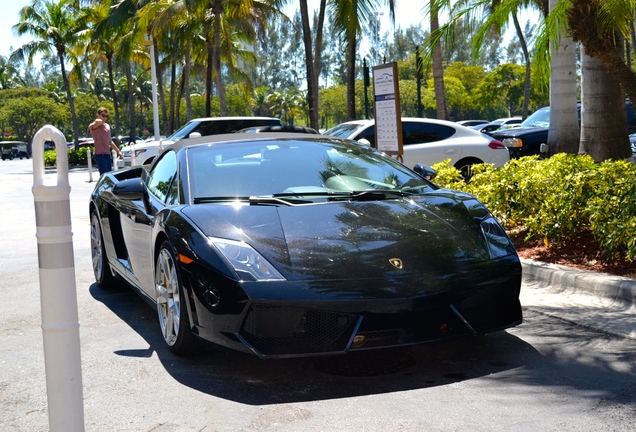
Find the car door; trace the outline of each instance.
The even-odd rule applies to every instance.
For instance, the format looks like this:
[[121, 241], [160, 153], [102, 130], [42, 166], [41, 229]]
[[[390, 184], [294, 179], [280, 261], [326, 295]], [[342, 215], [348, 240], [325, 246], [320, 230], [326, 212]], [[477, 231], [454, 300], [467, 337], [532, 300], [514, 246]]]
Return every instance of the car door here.
[[177, 159], [175, 151], [168, 151], [162, 155], [161, 159], [154, 165], [146, 180], [148, 195], [146, 203], [139, 201], [137, 208], [123, 219], [122, 226], [129, 254], [131, 271], [139, 283], [141, 289], [153, 299], [155, 298], [154, 285], [154, 264], [152, 230], [156, 214], [167, 205], [172, 205], [178, 202], [177, 167]]
[[417, 163], [429, 165], [443, 161], [446, 159], [451, 159], [453, 163], [457, 162], [462, 156], [463, 149], [461, 143], [456, 140], [450, 139], [456, 133], [456, 129], [449, 126], [432, 122], [403, 120], [402, 124], [403, 128], [404, 162], [407, 166], [412, 167]]

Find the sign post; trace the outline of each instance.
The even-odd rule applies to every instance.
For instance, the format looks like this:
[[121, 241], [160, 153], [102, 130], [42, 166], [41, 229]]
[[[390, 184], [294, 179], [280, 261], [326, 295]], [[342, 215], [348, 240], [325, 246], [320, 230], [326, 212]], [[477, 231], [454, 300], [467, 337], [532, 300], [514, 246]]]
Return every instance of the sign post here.
[[401, 117], [401, 109], [399, 92], [397, 62], [380, 65], [373, 68], [374, 105], [375, 109], [376, 148], [381, 151], [388, 154], [397, 156], [398, 160], [402, 160], [403, 150], [403, 137]]

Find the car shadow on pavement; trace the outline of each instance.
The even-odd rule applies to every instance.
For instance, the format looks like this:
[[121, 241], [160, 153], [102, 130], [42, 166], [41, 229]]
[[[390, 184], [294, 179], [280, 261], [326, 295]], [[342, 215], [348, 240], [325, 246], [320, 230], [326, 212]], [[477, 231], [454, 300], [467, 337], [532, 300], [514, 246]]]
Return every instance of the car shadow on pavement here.
[[168, 350], [160, 333], [156, 312], [128, 287], [106, 292], [93, 283], [89, 290], [94, 299], [102, 303], [148, 343], [148, 349], [126, 349], [113, 351], [114, 355], [149, 359], [155, 352], [164, 368], [177, 382], [203, 393], [245, 404], [259, 405], [333, 399], [404, 391], [452, 384], [461, 385], [461, 382], [522, 367], [529, 356], [539, 356], [535, 349], [521, 339], [504, 331], [485, 336], [473, 337], [402, 348], [364, 351], [341, 355], [286, 359], [260, 359], [255, 356], [232, 351], [209, 349], [200, 354], [186, 358], [176, 356]]

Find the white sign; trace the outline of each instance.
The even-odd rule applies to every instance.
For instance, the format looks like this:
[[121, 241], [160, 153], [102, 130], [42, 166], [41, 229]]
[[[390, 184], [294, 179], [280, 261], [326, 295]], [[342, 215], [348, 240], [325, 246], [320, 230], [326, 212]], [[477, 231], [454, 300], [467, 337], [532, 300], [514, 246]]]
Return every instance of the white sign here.
[[375, 102], [376, 148], [381, 151], [390, 154], [402, 155], [402, 137], [401, 114], [399, 95], [399, 89], [397, 79], [397, 67], [396, 63], [391, 63], [373, 68], [373, 79]]

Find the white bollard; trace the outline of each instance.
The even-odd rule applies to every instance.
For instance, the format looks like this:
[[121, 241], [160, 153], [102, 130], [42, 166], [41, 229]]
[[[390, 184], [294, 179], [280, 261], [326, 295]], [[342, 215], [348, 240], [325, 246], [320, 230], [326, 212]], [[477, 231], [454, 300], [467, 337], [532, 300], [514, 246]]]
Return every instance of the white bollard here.
[[[74, 261], [70, 209], [70, 189], [68, 173], [68, 159], [66, 141], [62, 133], [52, 126], [46, 125], [37, 132], [33, 139], [33, 165], [34, 181], [32, 191], [34, 196], [40, 284], [42, 324], [49, 419], [49, 431], [54, 432], [67, 432], [84, 431], [84, 418], [78, 309], [75, 279]], [[45, 185], [44, 166], [44, 143], [47, 139], [56, 143], [57, 177], [57, 185]]]
[[116, 152], [113, 149], [111, 152], [111, 168], [115, 171], [117, 171], [119, 169], [118, 164], [118, 160]]
[[93, 178], [92, 161], [92, 153], [90, 149], [87, 150], [87, 151], [88, 173], [89, 171], [89, 181], [87, 182], [93, 182]]

